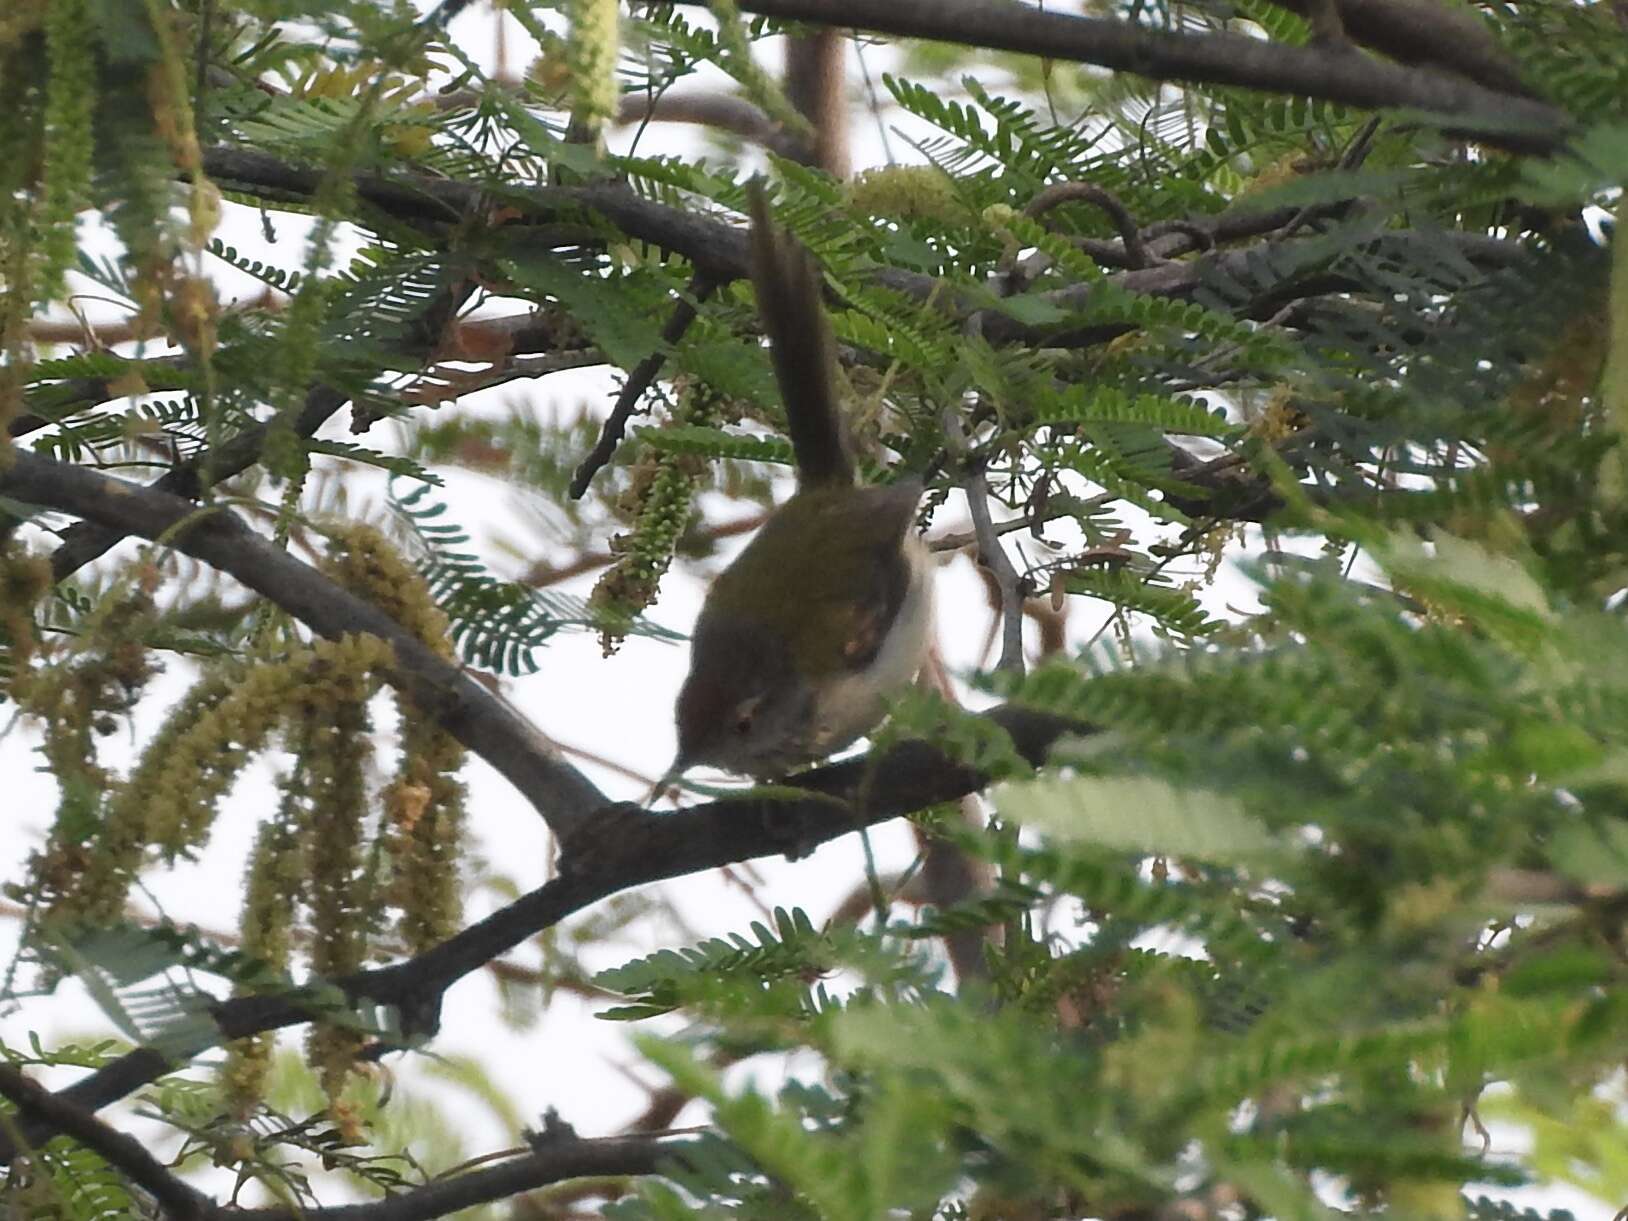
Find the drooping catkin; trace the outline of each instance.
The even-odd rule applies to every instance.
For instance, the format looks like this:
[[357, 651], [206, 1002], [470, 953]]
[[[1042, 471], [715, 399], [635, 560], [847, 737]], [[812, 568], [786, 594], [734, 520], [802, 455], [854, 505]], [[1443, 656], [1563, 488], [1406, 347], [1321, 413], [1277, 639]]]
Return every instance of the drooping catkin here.
[[620, 99], [616, 76], [617, 61], [620, 51], [619, 0], [568, 0], [567, 7], [571, 27], [567, 42], [567, 58], [573, 116], [597, 144], [604, 126], [616, 118]]
[[[407, 695], [396, 692], [401, 738], [398, 770], [381, 795], [384, 808], [383, 833], [389, 880], [383, 898], [398, 914], [398, 929], [406, 948], [415, 953], [429, 948], [454, 932], [461, 914], [458, 868], [461, 859], [465, 816], [463, 784], [459, 776], [465, 753], [463, 746]], [[325, 568], [344, 586], [371, 602], [438, 654], [450, 660], [453, 656], [447, 617], [435, 603], [427, 583], [379, 530], [353, 524], [334, 533]]]
[[[695, 455], [648, 450], [639, 460], [623, 503], [634, 511], [633, 530], [613, 536], [608, 545], [617, 558], [596, 583], [589, 602], [602, 615], [601, 642], [607, 656], [615, 651], [629, 630], [634, 617], [654, 600], [661, 580], [670, 565], [678, 543], [691, 517], [691, 502], [707, 463]], [[716, 405], [709, 396], [693, 392], [674, 416], [674, 425], [707, 425], [716, 423]]]

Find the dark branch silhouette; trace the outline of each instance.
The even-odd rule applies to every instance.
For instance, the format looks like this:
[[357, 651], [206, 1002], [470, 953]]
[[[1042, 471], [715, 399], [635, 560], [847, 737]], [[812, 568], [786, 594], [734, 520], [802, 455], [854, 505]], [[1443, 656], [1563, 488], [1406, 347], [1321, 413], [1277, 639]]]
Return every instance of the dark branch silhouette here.
[[[625, 889], [765, 856], [808, 852], [819, 845], [871, 825], [974, 793], [989, 783], [987, 774], [951, 759], [926, 742], [911, 741], [792, 777], [784, 783], [809, 792], [803, 800], [743, 795], [667, 815], [627, 805], [607, 806], [566, 842], [560, 875], [415, 958], [330, 981], [352, 1002], [396, 1006], [408, 1035], [433, 1034], [445, 991], [485, 963], [588, 906]], [[303, 1023], [321, 1015], [323, 986], [314, 984], [290, 994], [236, 997], [211, 1006], [217, 1028], [187, 1045], [167, 1040], [163, 1052], [153, 1045], [136, 1049], [57, 1093], [65, 1103], [93, 1110], [118, 1100], [174, 1068], [176, 1063], [232, 1039]], [[1087, 729], [1070, 719], [1008, 705], [983, 714], [1006, 732], [1023, 758], [1040, 765], [1058, 739]], [[0, 1154], [10, 1151], [0, 1132]]]
[[0, 1065], [0, 1093], [41, 1133], [67, 1135], [101, 1156], [105, 1161], [154, 1198], [175, 1221], [202, 1221], [216, 1214], [215, 1207], [209, 1198], [168, 1170], [134, 1138], [107, 1125], [83, 1109], [50, 1092], [11, 1065]]
[[[1087, 63], [1160, 81], [1217, 84], [1323, 99], [1369, 109], [1407, 108], [1434, 114], [1451, 126], [1455, 120], [1478, 139], [1518, 151], [1547, 152], [1557, 149], [1570, 125], [1560, 110], [1518, 93], [1489, 88], [1457, 73], [1401, 66], [1332, 46], [1286, 46], [1238, 34], [1155, 30], [1126, 21], [1079, 16], [1001, 0], [741, 0], [741, 11], [806, 23], [1029, 54], [1055, 60]], [[1386, 38], [1386, 50], [1408, 39], [1405, 33]], [[1362, 25], [1364, 41], [1379, 43]], [[679, 0], [688, 5], [704, 5], [707, 0]]]
[[0, 1094], [11, 1102], [32, 1132], [42, 1136], [65, 1135], [86, 1146], [153, 1198], [173, 1221], [425, 1221], [569, 1179], [592, 1176], [652, 1175], [682, 1163], [695, 1138], [670, 1138], [654, 1134], [582, 1139], [563, 1124], [535, 1138], [530, 1150], [498, 1163], [427, 1182], [368, 1203], [330, 1206], [280, 1206], [244, 1208], [219, 1204], [155, 1159], [140, 1142], [59, 1095], [50, 1092], [10, 1065], [0, 1065]]

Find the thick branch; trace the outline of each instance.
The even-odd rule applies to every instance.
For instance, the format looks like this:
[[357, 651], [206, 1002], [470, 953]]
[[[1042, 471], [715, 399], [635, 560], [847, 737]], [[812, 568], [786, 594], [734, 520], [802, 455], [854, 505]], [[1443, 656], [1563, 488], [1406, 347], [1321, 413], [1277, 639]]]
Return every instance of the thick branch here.
[[557, 832], [567, 834], [606, 799], [510, 706], [429, 649], [383, 613], [256, 534], [234, 514], [217, 508], [202, 508], [168, 492], [145, 488], [87, 469], [19, 451], [0, 475], [0, 492], [21, 501], [72, 514], [120, 536], [131, 533], [150, 539], [165, 538], [181, 551], [235, 578], [328, 638], [365, 631], [391, 643], [397, 660], [392, 679], [440, 724], [513, 783]]
[[177, 1221], [202, 1221], [215, 1215], [215, 1205], [199, 1191], [184, 1182], [154, 1158], [138, 1140], [98, 1120], [93, 1115], [45, 1089], [11, 1065], [0, 1065], [0, 1093], [17, 1106], [18, 1113], [49, 1132], [65, 1134], [95, 1152], [124, 1176], [150, 1194]]
[[[1427, 64], [1448, 68], [1492, 90], [1530, 96], [1512, 63], [1484, 24], [1471, 12], [1437, 0], [1338, 0], [1339, 18], [1347, 37], [1406, 64]], [[1309, 15], [1315, 0], [1272, 0], [1281, 6], [1303, 15]]]
[[[641, 199], [623, 185], [600, 183], [585, 187], [512, 188], [502, 191], [501, 204], [518, 212], [520, 224], [550, 224], [586, 210], [597, 211], [627, 235], [683, 256], [719, 285], [749, 276], [747, 231], [722, 221]], [[989, 342], [1081, 346], [1109, 340], [1128, 328], [1123, 325], [1058, 335], [1054, 327], [1029, 326], [994, 308], [976, 314], [955, 287], [926, 274], [888, 267], [873, 272], [877, 284], [957, 314]], [[353, 181], [358, 196], [404, 223], [441, 224], [453, 216], [464, 218], [498, 202], [472, 185], [422, 176], [360, 174]], [[262, 153], [218, 145], [204, 151], [205, 169], [228, 186], [235, 183], [265, 198], [306, 198], [320, 180], [320, 171], [294, 166]], [[1119, 274], [1111, 282], [1125, 290], [1150, 296], [1187, 298], [1210, 276], [1250, 280], [1251, 250], [1239, 248]], [[1240, 211], [1177, 226], [1152, 224], [1143, 235], [1149, 257], [1166, 260], [1203, 244], [1194, 234], [1203, 233], [1216, 243], [1267, 233], [1293, 219], [1295, 209], [1260, 212]], [[1430, 243], [1452, 241], [1471, 262], [1504, 266], [1526, 254], [1520, 243], [1476, 234], [1428, 234]], [[1081, 283], [1047, 294], [1045, 299], [1068, 309], [1084, 306], [1094, 286]], [[1307, 283], [1297, 295], [1362, 289], [1346, 277]], [[1404, 243], [1419, 239], [1407, 231], [1386, 233], [1375, 241]], [[1281, 295], [1257, 317], [1267, 317], [1284, 303]], [[1280, 254], [1294, 251], [1292, 243], [1278, 243]]]
[[[1002, 0], [741, 0], [742, 11], [830, 27], [926, 39], [1097, 65], [1162, 81], [1218, 84], [1322, 99], [1372, 109], [1408, 108], [1428, 112], [1473, 128], [1478, 139], [1519, 151], [1548, 152], [1558, 147], [1570, 123], [1559, 109], [1526, 98], [1489, 89], [1456, 75], [1404, 67], [1341, 49], [1317, 46], [1290, 47], [1236, 34], [1152, 30], [1126, 21], [1077, 16]], [[679, 0], [699, 6], [708, 0]]]
[[12, 1102], [31, 1128], [44, 1134], [63, 1134], [88, 1148], [157, 1201], [174, 1221], [399, 1221], [431, 1221], [466, 1208], [502, 1200], [561, 1181], [588, 1176], [652, 1175], [680, 1161], [695, 1141], [642, 1135], [584, 1139], [573, 1135], [541, 1139], [530, 1152], [490, 1166], [419, 1185], [374, 1202], [326, 1207], [282, 1206], [246, 1209], [219, 1205], [162, 1164], [135, 1138], [114, 1128], [61, 1095], [51, 1093], [10, 1065], [0, 1065], [0, 1094]]

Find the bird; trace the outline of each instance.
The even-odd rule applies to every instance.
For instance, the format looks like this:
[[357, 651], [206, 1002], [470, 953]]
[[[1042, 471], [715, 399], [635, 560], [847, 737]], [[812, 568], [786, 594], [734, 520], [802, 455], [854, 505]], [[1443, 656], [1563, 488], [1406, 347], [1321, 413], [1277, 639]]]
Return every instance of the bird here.
[[751, 218], [751, 276], [785, 410], [799, 478], [796, 492], [775, 511], [709, 588], [692, 635], [690, 667], [675, 704], [678, 751], [668, 778], [701, 764], [761, 780], [773, 779], [839, 751], [876, 727], [885, 716], [888, 702], [917, 679], [930, 647], [933, 601], [931, 558], [914, 527], [923, 488], [915, 479], [866, 488], [858, 485], [839, 398], [834, 335], [822, 301], [822, 277], [808, 249], [773, 221], [761, 182], [753, 181], [748, 192]]

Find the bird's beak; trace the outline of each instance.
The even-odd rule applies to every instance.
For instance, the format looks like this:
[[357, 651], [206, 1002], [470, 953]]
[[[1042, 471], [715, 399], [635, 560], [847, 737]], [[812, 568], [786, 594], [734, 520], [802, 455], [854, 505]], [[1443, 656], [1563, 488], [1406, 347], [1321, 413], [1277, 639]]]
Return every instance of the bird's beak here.
[[654, 806], [656, 802], [666, 795], [687, 769], [688, 764], [681, 756], [676, 758], [662, 776], [653, 786], [644, 803], [647, 807]]

